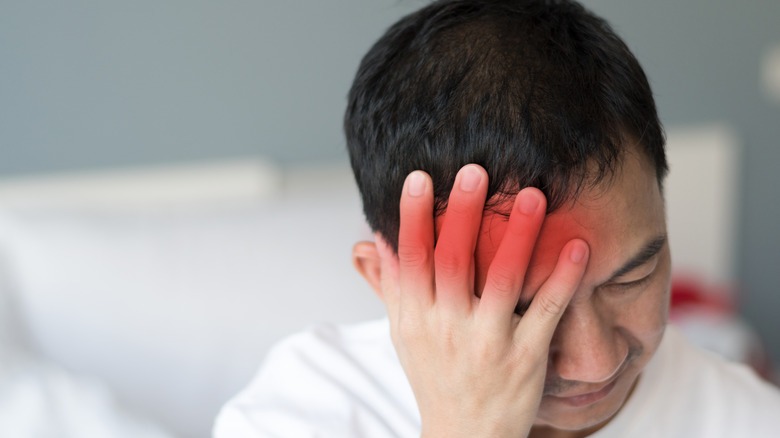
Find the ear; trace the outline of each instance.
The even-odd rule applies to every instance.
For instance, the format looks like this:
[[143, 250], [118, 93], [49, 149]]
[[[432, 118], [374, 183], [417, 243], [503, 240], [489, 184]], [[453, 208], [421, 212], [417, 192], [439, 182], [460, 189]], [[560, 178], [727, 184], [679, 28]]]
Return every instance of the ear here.
[[384, 299], [381, 286], [381, 260], [375, 243], [366, 241], [355, 243], [352, 253], [352, 261], [355, 268], [366, 280], [380, 299]]

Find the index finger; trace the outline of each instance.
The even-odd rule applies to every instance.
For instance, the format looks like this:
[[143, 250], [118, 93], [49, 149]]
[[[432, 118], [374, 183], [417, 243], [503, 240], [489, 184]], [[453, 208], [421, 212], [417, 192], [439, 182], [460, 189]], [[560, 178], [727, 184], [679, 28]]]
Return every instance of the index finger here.
[[424, 172], [420, 171], [415, 171], [407, 176], [403, 189], [400, 202], [400, 221], [398, 243], [399, 277], [400, 289], [400, 305], [410, 310], [415, 309], [419, 310], [432, 305], [434, 298], [434, 271], [433, 262], [434, 240], [433, 190], [431, 178]]
[[517, 329], [523, 332], [522, 339], [529, 341], [534, 345], [548, 347], [560, 319], [567, 307], [569, 302], [578, 289], [586, 268], [589, 255], [589, 248], [585, 241], [578, 239], [572, 239], [562, 249], [553, 272], [541, 287], [534, 297], [528, 309], [521, 319]]

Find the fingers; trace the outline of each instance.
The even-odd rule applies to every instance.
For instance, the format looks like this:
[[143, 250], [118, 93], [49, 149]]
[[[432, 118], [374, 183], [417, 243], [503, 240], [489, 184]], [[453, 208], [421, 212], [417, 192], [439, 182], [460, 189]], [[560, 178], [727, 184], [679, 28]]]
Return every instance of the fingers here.
[[566, 244], [559, 255], [558, 261], [551, 275], [535, 295], [528, 310], [521, 320], [517, 330], [522, 330], [530, 344], [527, 345], [549, 346], [552, 337], [558, 323], [583, 277], [589, 256], [589, 248], [585, 241], [578, 239], [573, 239]]
[[400, 223], [398, 245], [398, 280], [401, 293], [399, 300], [405, 308], [421, 310], [431, 305], [434, 299], [434, 268], [433, 264], [434, 230], [433, 201], [433, 187], [429, 176], [421, 171], [414, 171], [406, 179], [401, 196], [400, 207]]
[[[421, 171], [412, 172], [405, 181], [400, 202], [400, 223], [397, 258], [379, 236], [377, 246], [382, 257], [383, 284], [389, 313], [397, 314], [399, 308], [420, 315], [435, 304], [453, 316], [470, 314], [474, 303], [479, 302], [476, 316], [496, 330], [510, 328], [517, 302], [546, 212], [546, 199], [539, 189], [527, 188], [517, 194], [506, 230], [489, 268], [485, 286], [478, 301], [474, 295], [474, 255], [483, 215], [488, 180], [486, 172], [480, 166], [471, 164], [460, 169], [452, 189], [436, 246], [434, 251], [433, 185], [429, 176]], [[532, 325], [539, 338], [549, 341], [561, 316], [582, 278], [588, 260], [588, 245], [580, 239], [574, 239], [563, 248], [554, 271], [536, 295], [522, 322], [524, 326]]]
[[479, 305], [479, 317], [491, 322], [491, 330], [508, 327], [514, 315], [514, 310], [519, 298], [526, 273], [546, 213], [546, 199], [539, 189], [533, 188], [525, 188], [519, 192], [515, 199], [507, 227], [498, 249], [489, 268], [485, 285]]
[[436, 302], [450, 310], [461, 314], [469, 312], [474, 298], [474, 253], [483, 215], [488, 179], [486, 171], [478, 165], [470, 164], [460, 170], [453, 185], [434, 256], [435, 264]]
[[412, 172], [405, 182], [401, 198], [398, 255], [398, 290], [402, 291], [399, 300], [404, 308], [423, 310], [436, 302], [449, 309], [456, 309], [460, 313], [469, 311], [473, 299], [474, 269], [474, 253], [483, 213], [488, 180], [486, 172], [480, 166], [471, 164], [461, 169], [457, 176], [448, 201], [447, 213], [444, 217], [437, 245], [434, 252], [433, 186], [429, 176], [421, 171]]

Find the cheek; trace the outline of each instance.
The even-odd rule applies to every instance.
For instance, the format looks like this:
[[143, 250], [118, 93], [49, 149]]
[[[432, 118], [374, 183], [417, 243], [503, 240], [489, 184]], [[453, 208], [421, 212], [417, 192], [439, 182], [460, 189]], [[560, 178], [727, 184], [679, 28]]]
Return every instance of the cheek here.
[[656, 288], [653, 290], [645, 290], [641, 297], [619, 311], [619, 325], [626, 328], [637, 336], [646, 337], [658, 336], [662, 333], [667, 321], [668, 298], [668, 294], [660, 288]]
[[666, 327], [669, 302], [669, 269], [659, 272], [657, 278], [644, 290], [640, 292], [636, 298], [627, 303], [617, 305], [613, 314], [616, 314], [617, 325], [625, 329], [645, 344], [646, 347], [657, 344], [660, 340]]

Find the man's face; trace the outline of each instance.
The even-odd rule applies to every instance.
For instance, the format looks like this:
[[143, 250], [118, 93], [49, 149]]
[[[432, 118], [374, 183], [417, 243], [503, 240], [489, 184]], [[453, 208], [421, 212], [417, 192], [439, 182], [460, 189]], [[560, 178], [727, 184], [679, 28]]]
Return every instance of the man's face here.
[[[527, 274], [520, 302], [529, 302], [552, 271], [562, 247], [573, 238], [585, 239], [590, 248], [590, 257], [584, 277], [560, 322], [551, 343], [544, 392], [535, 425], [567, 430], [580, 430], [599, 425], [613, 416], [624, 403], [640, 373], [659, 345], [665, 328], [670, 284], [670, 259], [663, 202], [652, 166], [637, 152], [630, 152], [624, 158], [621, 169], [612, 180], [592, 190], [581, 193], [574, 205], [568, 204], [548, 216], [542, 228]], [[484, 285], [488, 267], [496, 251], [507, 224], [505, 216], [487, 212], [484, 217], [476, 254], [476, 288], [479, 293]], [[506, 201], [507, 209], [511, 208], [513, 198]]]

